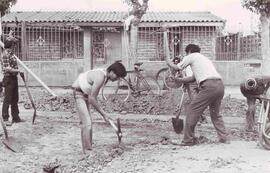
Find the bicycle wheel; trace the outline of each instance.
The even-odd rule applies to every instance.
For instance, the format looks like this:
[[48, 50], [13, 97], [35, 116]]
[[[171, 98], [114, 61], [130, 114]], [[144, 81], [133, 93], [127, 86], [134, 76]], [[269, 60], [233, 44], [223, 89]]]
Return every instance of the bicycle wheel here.
[[170, 77], [174, 76], [172, 77], [177, 77], [178, 75], [182, 75], [178, 73], [180, 72], [173, 72], [169, 69], [164, 73], [163, 77], [163, 81], [166, 87], [170, 89], [176, 89], [182, 87], [183, 83], [176, 82], [173, 78]]
[[161, 90], [162, 89], [168, 89], [165, 84], [164, 81], [164, 76], [166, 75], [168, 68], [169, 67], [165, 67], [165, 68], [160, 69], [156, 74], [155, 78]]
[[140, 77], [142, 78], [138, 78], [137, 88], [136, 88], [135, 92], [151, 94], [156, 95], [160, 95], [160, 88], [156, 80], [150, 77]]
[[128, 83], [124, 78], [120, 78], [117, 82], [108, 81], [105, 85], [103, 85], [101, 93], [104, 100], [111, 100], [120, 99], [124, 101], [125, 101], [129, 98], [130, 94], [130, 87]]
[[[270, 150], [270, 139], [268, 139], [265, 135], [264, 137], [263, 132], [258, 132], [260, 133], [259, 137], [259, 141], [260, 143], [265, 149]], [[268, 135], [269, 137], [270, 133], [270, 123], [269, 121], [266, 125], [265, 129], [266, 135]]]

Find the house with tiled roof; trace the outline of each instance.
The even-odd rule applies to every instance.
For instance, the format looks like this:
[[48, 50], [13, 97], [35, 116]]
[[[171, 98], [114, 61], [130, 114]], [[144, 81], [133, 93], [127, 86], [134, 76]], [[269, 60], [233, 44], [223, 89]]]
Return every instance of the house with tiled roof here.
[[[143, 16], [141, 21], [137, 27], [124, 27], [124, 21], [127, 16], [127, 12], [97, 12], [93, 11], [89, 12], [13, 12], [6, 15], [2, 18], [2, 25], [4, 33], [8, 33], [11, 28], [14, 28], [20, 41], [16, 48], [16, 54], [23, 60], [35, 69], [49, 85], [59, 86], [64, 85], [70, 85], [80, 71], [90, 69], [107, 66], [113, 62], [120, 59], [131, 69], [130, 62], [143, 61], [146, 65], [152, 64], [146, 68], [153, 70], [159, 70], [157, 64], [164, 64], [164, 49], [162, 32], [159, 31], [162, 26], [167, 26], [169, 29], [169, 34], [170, 48], [172, 56], [183, 55], [185, 46], [190, 43], [196, 43], [200, 45], [203, 53], [215, 60], [215, 56], [216, 44], [215, 39], [218, 32], [225, 26], [225, 21], [221, 18], [209, 12], [148, 12]], [[154, 63], [156, 68], [152, 68]]]

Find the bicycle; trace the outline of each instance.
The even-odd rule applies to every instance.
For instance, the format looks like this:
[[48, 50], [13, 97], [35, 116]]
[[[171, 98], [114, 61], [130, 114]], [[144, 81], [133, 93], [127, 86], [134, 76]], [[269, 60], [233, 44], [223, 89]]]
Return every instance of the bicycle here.
[[262, 101], [260, 109], [260, 112], [258, 118], [258, 126], [259, 138], [259, 142], [265, 149], [270, 150], [270, 113], [270, 98], [265, 95], [266, 96], [260, 96], [260, 98]]
[[116, 84], [113, 84], [109, 82], [105, 83], [102, 88], [102, 96], [104, 100], [107, 100], [111, 98], [115, 98], [116, 95], [120, 95], [120, 97], [123, 101], [127, 101], [130, 96], [136, 97], [142, 95], [160, 95], [160, 88], [157, 82], [154, 78], [147, 76], [142, 73], [143, 69], [141, 68], [142, 62], [140, 62], [134, 64], [134, 70], [128, 71], [127, 70], [128, 76], [127, 78], [120, 78]]
[[[174, 77], [183, 77], [182, 73], [181, 71], [177, 71], [172, 69], [168, 67], [163, 67], [165, 68], [162, 68], [156, 73], [155, 78], [158, 83], [160, 88], [165, 89], [173, 89], [180, 88], [182, 85], [182, 83], [177, 83], [174, 79]], [[178, 64], [180, 62], [180, 58], [178, 61], [178, 58], [174, 58], [173, 60], [175, 64]]]

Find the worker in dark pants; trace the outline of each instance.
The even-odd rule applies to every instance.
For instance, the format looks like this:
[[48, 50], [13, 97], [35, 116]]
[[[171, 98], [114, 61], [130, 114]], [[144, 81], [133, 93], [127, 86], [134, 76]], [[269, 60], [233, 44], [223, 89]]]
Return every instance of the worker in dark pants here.
[[191, 102], [188, 106], [186, 119], [184, 131], [184, 138], [181, 144], [183, 146], [191, 146], [197, 144], [197, 139], [195, 136], [195, 128], [198, 122], [200, 117], [203, 113], [206, 108], [209, 107], [211, 120], [218, 134], [219, 142], [223, 143], [227, 143], [228, 139], [227, 137], [228, 135], [225, 128], [224, 122], [222, 117], [219, 113], [221, 102], [223, 98], [224, 94], [224, 86], [220, 74], [216, 70], [212, 62], [206, 57], [200, 53], [200, 49], [198, 45], [190, 44], [185, 48], [186, 55], [180, 63], [176, 65], [171, 62], [169, 57], [166, 56], [167, 65], [176, 70], [182, 70], [189, 66], [192, 68], [193, 75], [189, 77], [180, 78], [176, 78], [176, 81], [184, 83], [188, 83], [196, 81], [199, 87], [198, 95], [197, 93], [191, 101]]
[[255, 129], [255, 119], [256, 105], [256, 101], [257, 99], [260, 100], [260, 96], [267, 93], [267, 91], [270, 85], [270, 76], [266, 76], [258, 75], [246, 79], [241, 82], [240, 85], [240, 90], [244, 97], [245, 96], [246, 97], [248, 108], [246, 114], [246, 131], [254, 131]]
[[[197, 82], [195, 80], [194, 82], [186, 83], [182, 86], [184, 86], [184, 91], [187, 91], [189, 98], [189, 99], [186, 103], [187, 106], [195, 96], [196, 95], [197, 95], [199, 91]], [[189, 77], [193, 75], [193, 74], [192, 70], [190, 66], [187, 66], [189, 67], [185, 68], [181, 74], [185, 76], [189, 76]], [[173, 58], [173, 63], [176, 65], [181, 62], [180, 56]], [[200, 117], [199, 122], [202, 123], [207, 123], [206, 117], [202, 114]], [[179, 115], [181, 112], [182, 111], [178, 111]]]
[[[8, 37], [4, 39], [4, 50], [2, 54], [2, 62], [1, 60], [3, 73], [4, 75], [2, 83], [4, 88], [4, 97], [2, 109], [2, 113], [3, 119], [7, 126], [9, 126], [13, 123], [25, 122], [19, 116], [18, 99], [19, 101], [18, 80], [17, 76], [20, 71], [19, 71], [16, 58], [14, 56], [13, 49], [15, 42], [16, 44], [16, 40], [17, 39], [12, 36], [12, 32], [11, 30]], [[10, 123], [9, 118], [9, 107], [11, 107], [11, 112], [12, 120]]]

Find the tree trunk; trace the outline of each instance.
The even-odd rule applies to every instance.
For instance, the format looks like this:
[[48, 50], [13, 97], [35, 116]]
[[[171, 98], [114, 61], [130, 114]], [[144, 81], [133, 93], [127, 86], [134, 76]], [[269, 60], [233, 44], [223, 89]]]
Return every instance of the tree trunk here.
[[133, 24], [131, 26], [131, 34], [130, 39], [131, 37], [130, 45], [130, 49], [132, 53], [132, 56], [129, 58], [132, 58], [130, 62], [131, 64], [129, 65], [133, 66], [134, 63], [138, 61], [137, 56], [137, 47], [138, 31], [138, 26]]
[[270, 18], [266, 16], [262, 15], [261, 15], [260, 19], [261, 23], [261, 36], [262, 54], [262, 74], [265, 75], [270, 75], [270, 45], [269, 32], [269, 28]]

